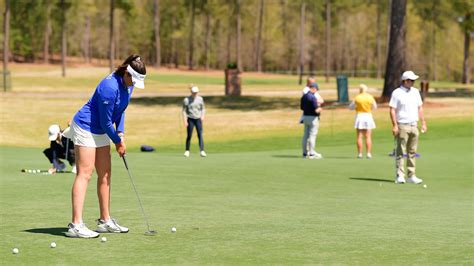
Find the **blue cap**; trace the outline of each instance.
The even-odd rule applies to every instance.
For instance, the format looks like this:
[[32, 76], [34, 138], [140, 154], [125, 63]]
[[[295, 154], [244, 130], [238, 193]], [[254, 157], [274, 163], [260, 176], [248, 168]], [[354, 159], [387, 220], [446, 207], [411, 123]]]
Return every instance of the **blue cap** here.
[[311, 83], [309, 86], [310, 88], [314, 88], [319, 89], [318, 84], [315, 82]]

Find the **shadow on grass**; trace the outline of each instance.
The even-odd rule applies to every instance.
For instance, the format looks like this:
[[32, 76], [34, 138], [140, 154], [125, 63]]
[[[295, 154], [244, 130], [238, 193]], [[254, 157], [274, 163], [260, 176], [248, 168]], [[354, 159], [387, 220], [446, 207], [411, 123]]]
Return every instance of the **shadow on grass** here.
[[393, 180], [385, 179], [372, 178], [356, 177], [350, 177], [349, 179], [353, 180], [364, 181], [382, 182], [386, 182], [391, 183], [395, 182]]
[[65, 236], [65, 232], [67, 232], [68, 228], [62, 227], [54, 227], [50, 228], [36, 228], [24, 230], [24, 232], [39, 234], [46, 234], [60, 236]]
[[[221, 109], [252, 111], [256, 110], [258, 111], [289, 108], [292, 109], [299, 109], [299, 99], [282, 97], [271, 97], [249, 96], [232, 97], [222, 96], [206, 96], [204, 99], [206, 106]], [[131, 103], [148, 106], [155, 105], [168, 105], [181, 106], [183, 101], [184, 97], [145, 97], [131, 98]]]
[[271, 157], [280, 158], [295, 158], [302, 159], [302, 156], [294, 155], [274, 155]]

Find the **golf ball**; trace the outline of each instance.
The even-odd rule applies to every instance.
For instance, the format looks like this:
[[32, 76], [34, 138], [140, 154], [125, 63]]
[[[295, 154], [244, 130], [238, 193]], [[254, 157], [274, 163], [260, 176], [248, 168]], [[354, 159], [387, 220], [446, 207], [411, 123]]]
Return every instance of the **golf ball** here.
[[101, 242], [106, 242], [107, 240], [107, 238], [106, 237], [102, 237], [101, 240]]
[[28, 173], [32, 173], [32, 170], [28, 169], [27, 171]]
[[425, 184], [424, 183], [423, 188], [427, 188], [427, 185]]
[[172, 233], [176, 232], [176, 228], [174, 227], [172, 227], [171, 230], [171, 232], [174, 232]]
[[12, 253], [14, 254], [18, 254], [19, 253], [19, 249], [17, 248], [13, 248]]
[[55, 248], [56, 247], [56, 243], [54, 242], [53, 241], [50, 245], [51, 248]]

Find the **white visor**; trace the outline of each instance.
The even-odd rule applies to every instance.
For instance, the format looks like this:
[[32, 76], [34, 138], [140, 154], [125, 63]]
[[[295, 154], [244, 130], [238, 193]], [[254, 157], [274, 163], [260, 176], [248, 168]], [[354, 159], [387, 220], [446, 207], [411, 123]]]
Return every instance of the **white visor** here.
[[127, 71], [131, 74], [133, 86], [140, 89], [144, 89], [144, 80], [146, 76], [147, 75], [143, 75], [134, 70], [129, 64], [127, 67]]

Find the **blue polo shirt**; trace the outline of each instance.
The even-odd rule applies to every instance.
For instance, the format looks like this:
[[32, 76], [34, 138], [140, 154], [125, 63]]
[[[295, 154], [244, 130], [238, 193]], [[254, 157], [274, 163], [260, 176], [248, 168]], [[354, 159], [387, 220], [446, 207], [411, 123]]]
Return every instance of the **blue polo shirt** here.
[[303, 115], [308, 116], [320, 116], [315, 111], [318, 107], [318, 105], [317, 100], [314, 94], [310, 92], [309, 92], [305, 94], [301, 97], [300, 107], [302, 111], [303, 109]]
[[[122, 139], [118, 136], [118, 132], [124, 132], [124, 124], [125, 114], [124, 112], [130, 101], [131, 95], [133, 90], [133, 86], [127, 88], [123, 83], [123, 78], [113, 73], [112, 73], [100, 82], [90, 100], [78, 111], [74, 117], [74, 122], [81, 128], [94, 134], [107, 134], [114, 143], [119, 143]], [[113, 127], [115, 123], [116, 128]]]

